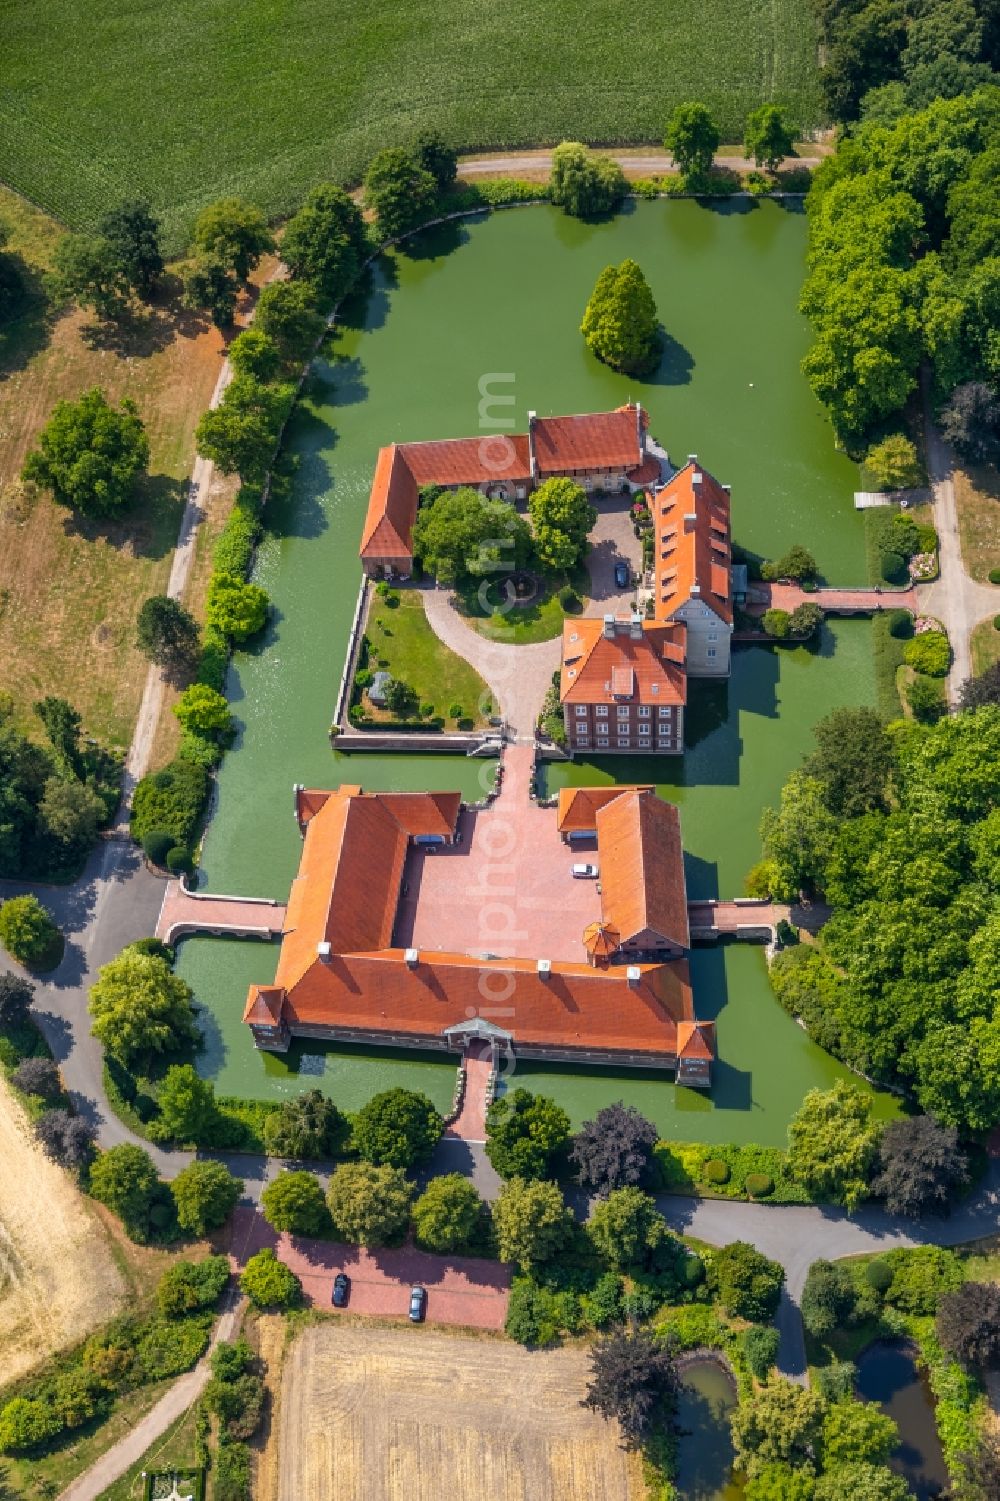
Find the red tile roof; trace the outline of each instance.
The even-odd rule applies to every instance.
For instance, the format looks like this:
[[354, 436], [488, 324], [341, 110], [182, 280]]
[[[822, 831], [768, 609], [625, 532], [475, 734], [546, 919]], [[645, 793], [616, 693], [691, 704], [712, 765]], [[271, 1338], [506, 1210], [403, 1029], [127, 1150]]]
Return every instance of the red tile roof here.
[[564, 787], [558, 791], [557, 828], [560, 833], [573, 832], [596, 831], [596, 812], [607, 803], [631, 790], [654, 791], [652, 783], [637, 787], [630, 787], [620, 784], [603, 787]]
[[434, 484], [453, 486], [486, 484], [492, 481], [527, 482], [531, 475], [528, 435], [495, 435], [485, 434], [481, 437], [423, 442], [404, 445], [401, 451], [417, 487]]
[[412, 527], [416, 515], [418, 499], [417, 485], [398, 445], [393, 445], [379, 450], [360, 547], [360, 555], [365, 559], [392, 558], [406, 558], [412, 555]]
[[654, 600], [655, 619], [665, 621], [697, 594], [725, 624], [732, 624], [733, 614], [730, 580], [730, 500], [728, 492], [695, 460], [690, 460], [652, 500], [655, 581]]
[[711, 1060], [715, 1057], [715, 1023], [706, 1021], [683, 1020], [678, 1023], [677, 1034], [677, 1049], [679, 1058]]
[[601, 879], [602, 914], [604, 921], [618, 928], [624, 944], [647, 931], [678, 947], [689, 948], [690, 939], [679, 813], [677, 807], [660, 799], [653, 791], [630, 791], [606, 804], [597, 814], [597, 840]]
[[637, 468], [643, 462], [643, 444], [640, 432], [640, 409], [634, 405], [627, 405], [610, 412], [550, 418], [535, 417], [531, 431], [532, 446], [540, 477], [572, 470]]
[[634, 702], [651, 705], [683, 705], [686, 700], [686, 674], [683, 666], [686, 631], [683, 624], [659, 624], [643, 620], [638, 640], [630, 636], [627, 622], [619, 622], [614, 638], [605, 637], [601, 619], [582, 617], [565, 621], [563, 630], [560, 699], [563, 703], [610, 704], [621, 701], [616, 683], [624, 683], [624, 677], [615, 678], [615, 671], [632, 670], [633, 679], [629, 697]]

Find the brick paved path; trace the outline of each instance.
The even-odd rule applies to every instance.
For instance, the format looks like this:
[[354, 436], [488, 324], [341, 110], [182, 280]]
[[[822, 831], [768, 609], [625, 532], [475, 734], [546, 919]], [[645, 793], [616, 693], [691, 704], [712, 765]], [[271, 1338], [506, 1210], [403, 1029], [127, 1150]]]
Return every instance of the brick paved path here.
[[252, 900], [222, 896], [197, 896], [185, 891], [179, 881], [171, 881], [167, 887], [156, 928], [156, 936], [164, 942], [171, 943], [179, 936], [195, 932], [226, 933], [274, 938], [282, 933], [286, 909], [284, 905], [266, 899]]
[[807, 592], [797, 585], [759, 583], [755, 581], [751, 586], [752, 602], [748, 604], [748, 613], [761, 613], [768, 608], [778, 608], [791, 612], [798, 605], [804, 603], [816, 603], [828, 614], [863, 612], [874, 613], [883, 610], [901, 608], [919, 613], [918, 593], [913, 587], [904, 590], [869, 588], [852, 589], [822, 588]]
[[492, 1067], [492, 1055], [489, 1043], [475, 1040], [468, 1045], [464, 1060], [465, 1086], [462, 1106], [459, 1114], [446, 1130], [445, 1135], [479, 1143], [485, 1141], [486, 1090]]

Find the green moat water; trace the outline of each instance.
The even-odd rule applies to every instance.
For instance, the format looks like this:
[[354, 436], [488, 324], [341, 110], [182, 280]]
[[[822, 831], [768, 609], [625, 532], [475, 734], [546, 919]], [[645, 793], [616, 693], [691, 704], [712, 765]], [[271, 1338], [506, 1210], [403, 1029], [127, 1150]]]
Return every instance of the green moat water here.
[[[857, 469], [834, 450], [830, 428], [798, 370], [809, 338], [795, 306], [803, 271], [805, 228], [801, 214], [774, 204], [709, 208], [688, 202], [640, 204], [608, 225], [586, 226], [546, 207], [512, 210], [429, 233], [406, 252], [384, 258], [312, 377], [288, 438], [299, 467], [289, 494], [270, 506], [256, 574], [275, 602], [274, 621], [255, 651], [236, 655], [228, 686], [240, 733], [220, 772], [218, 798], [203, 850], [204, 883], [213, 890], [286, 898], [301, 843], [292, 813], [291, 784], [459, 789], [478, 796], [482, 766], [462, 758], [403, 755], [342, 757], [331, 751], [327, 735], [360, 575], [356, 552], [376, 453], [382, 443], [477, 433], [481, 379], [514, 404], [492, 409], [524, 430], [528, 408], [555, 413], [603, 409], [637, 397], [650, 410], [651, 430], [678, 461], [692, 451], [733, 489], [734, 537], [765, 557], [798, 540], [811, 546], [829, 582], [852, 583], [864, 577], [863, 528], [852, 502]], [[681, 762], [618, 760], [552, 768], [550, 789], [569, 781], [649, 779], [680, 804], [691, 894], [738, 894], [745, 871], [757, 856], [759, 815], [810, 745], [810, 726], [836, 704], [875, 702], [869, 625], [851, 620], [828, 627], [816, 649], [737, 649], [729, 685], [692, 684], [688, 751]], [[809, 1087], [827, 1084], [842, 1073], [776, 1006], [759, 951], [734, 947], [696, 957], [698, 1014], [718, 1015], [721, 1062], [710, 1100], [645, 1076], [571, 1075], [549, 1070], [524, 1077], [560, 1095], [575, 1118], [624, 1092], [676, 1137], [781, 1143], [789, 1115]], [[256, 1054], [239, 1019], [247, 982], [273, 974], [276, 949], [204, 939], [184, 943], [178, 966], [215, 1019], [203, 1066], [223, 1092], [275, 1097], [305, 1082], [294, 1053], [284, 1062]], [[647, 383], [618, 377], [589, 357], [578, 332], [582, 308], [600, 268], [629, 254], [638, 260], [650, 281], [668, 337], [660, 371]], [[390, 1082], [421, 1083], [438, 1100], [450, 1099], [455, 1063], [338, 1051], [308, 1053], [305, 1070], [350, 1107]]]

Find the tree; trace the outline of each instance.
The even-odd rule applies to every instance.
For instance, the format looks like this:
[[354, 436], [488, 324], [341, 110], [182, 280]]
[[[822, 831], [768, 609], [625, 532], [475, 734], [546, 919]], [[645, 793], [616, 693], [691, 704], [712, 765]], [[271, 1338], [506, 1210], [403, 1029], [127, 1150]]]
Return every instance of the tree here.
[[294, 398], [293, 389], [287, 386], [266, 385], [246, 375], [238, 375], [231, 382], [219, 406], [204, 413], [199, 421], [195, 436], [198, 451], [227, 473], [236, 473], [245, 484], [256, 484], [262, 482], [276, 450], [278, 440]]
[[814, 1501], [815, 1480], [811, 1470], [796, 1469], [784, 1464], [769, 1464], [762, 1467], [758, 1473], [747, 1482], [744, 1494], [747, 1501]]
[[743, 1333], [743, 1346], [748, 1366], [756, 1379], [761, 1382], [766, 1381], [777, 1359], [780, 1339], [778, 1330], [772, 1327], [756, 1324], [751, 1326]]
[[327, 1210], [322, 1189], [317, 1178], [310, 1172], [285, 1170], [265, 1187], [261, 1196], [262, 1210], [265, 1218], [274, 1229], [304, 1235], [315, 1235], [323, 1229], [327, 1222]]
[[851, 1210], [869, 1193], [870, 1172], [880, 1132], [871, 1118], [871, 1100], [858, 1089], [839, 1079], [829, 1091], [810, 1090], [789, 1125], [789, 1167], [794, 1177], [813, 1193], [843, 1203]]
[[194, 243], [198, 251], [231, 269], [241, 281], [245, 281], [264, 253], [274, 249], [274, 240], [263, 215], [255, 206], [237, 197], [227, 197], [205, 206], [196, 220], [194, 230]]
[[234, 1176], [223, 1163], [210, 1160], [195, 1160], [183, 1169], [171, 1182], [170, 1187], [175, 1203], [178, 1223], [182, 1229], [197, 1237], [201, 1237], [222, 1225], [228, 1218], [243, 1192], [243, 1180]]
[[904, 1478], [883, 1465], [875, 1465], [862, 1461], [843, 1463], [829, 1470], [817, 1480], [813, 1494], [815, 1501], [842, 1501], [847, 1496], [853, 1501], [910, 1501], [913, 1494]]
[[125, 313], [129, 304], [130, 282], [116, 247], [106, 238], [85, 234], [68, 234], [59, 241], [54, 254], [54, 271], [51, 278], [52, 289], [57, 297], [77, 302], [81, 307], [91, 307], [98, 316], [110, 320], [119, 320]]
[[354, 1117], [352, 1133], [353, 1145], [362, 1157], [377, 1165], [387, 1164], [393, 1167], [407, 1168], [428, 1159], [441, 1136], [444, 1126], [443, 1119], [426, 1095], [395, 1086], [372, 1097]]
[[196, 660], [199, 647], [199, 633], [198, 626], [192, 615], [176, 600], [166, 595], [156, 595], [146, 599], [141, 606], [137, 620], [137, 645], [145, 657], [152, 662], [176, 670], [190, 667]]
[[307, 281], [272, 281], [260, 292], [255, 317], [255, 326], [276, 344], [284, 361], [290, 365], [301, 360], [318, 338], [323, 328], [323, 321], [317, 309], [315, 291]]
[[187, 688], [174, 706], [173, 712], [185, 729], [195, 734], [223, 742], [231, 736], [233, 728], [232, 716], [226, 697], [203, 683], [194, 683]]
[[59, 1434], [65, 1426], [53, 1404], [40, 1398], [29, 1398], [18, 1396], [9, 1400], [0, 1411], [0, 1451], [7, 1453], [26, 1451], [39, 1447]]
[[436, 200], [438, 188], [434, 176], [409, 153], [401, 148], [388, 148], [378, 153], [370, 164], [364, 180], [365, 205], [375, 214], [379, 233], [386, 241], [396, 239], [430, 216]]
[[167, 1071], [158, 1093], [159, 1115], [156, 1123], [159, 1134], [182, 1143], [199, 1143], [205, 1141], [219, 1118], [213, 1082], [201, 1078], [191, 1064], [172, 1065]]
[[993, 1434], [985, 1433], [980, 1435], [978, 1449], [974, 1453], [961, 1455], [960, 1461], [965, 1478], [969, 1501], [993, 1501], [1000, 1492], [1000, 1440]]
[[156, 1289], [157, 1305], [162, 1316], [169, 1318], [177, 1318], [189, 1313], [214, 1306], [229, 1280], [230, 1270], [228, 1258], [222, 1255], [210, 1255], [198, 1263], [183, 1259], [173, 1262], [162, 1275]]
[[262, 630], [268, 617], [269, 599], [265, 590], [258, 585], [247, 582], [232, 574], [215, 571], [210, 579], [206, 608], [207, 623], [236, 644], [243, 644]]
[[960, 707], [964, 710], [972, 710], [986, 706], [1000, 706], [1000, 661], [992, 664], [977, 677], [968, 678], [963, 682], [960, 692]]
[[0, 973], [0, 1027], [15, 1027], [27, 1020], [34, 995], [35, 987], [30, 981], [6, 971]]
[[1000, 455], [1000, 395], [989, 385], [980, 381], [965, 382], [956, 388], [941, 413], [940, 423], [942, 435], [955, 449], [961, 458], [971, 463], [996, 462]]
[[43, 724], [48, 738], [65, 772], [72, 777], [78, 776], [80, 765], [80, 750], [79, 743], [82, 726], [82, 716], [67, 700], [49, 695], [33, 704], [34, 711]]
[[892, 748], [881, 718], [874, 709], [867, 707], [844, 707], [833, 710], [814, 726], [813, 733], [818, 748], [806, 759], [803, 769], [805, 774], [821, 784], [823, 801], [830, 813], [839, 818], [854, 818], [868, 812], [885, 809], [892, 762]]
[[791, 633], [791, 616], [789, 612], [777, 607], [771, 607], [766, 610], [762, 618], [762, 627], [766, 635], [778, 640], [786, 639]]
[[105, 215], [99, 223], [99, 233], [113, 249], [123, 273], [131, 286], [144, 296], [148, 296], [163, 273], [164, 266], [159, 239], [160, 222], [153, 214], [147, 200], [125, 200]]
[[99, 388], [86, 391], [77, 402], [60, 400], [39, 437], [39, 447], [28, 454], [21, 476], [51, 491], [56, 501], [93, 517], [111, 516], [122, 510], [133, 497], [137, 480], [145, 472], [149, 457], [149, 446], [136, 404], [125, 397], [117, 408], [111, 406]]
[[96, 1138], [96, 1131], [88, 1122], [64, 1109], [47, 1109], [35, 1121], [35, 1134], [46, 1155], [61, 1166], [71, 1170], [79, 1170], [90, 1160]]
[[312, 1089], [283, 1102], [278, 1110], [267, 1116], [264, 1127], [264, 1140], [269, 1155], [286, 1158], [321, 1159], [336, 1156], [344, 1149], [349, 1133], [348, 1122], [337, 1106], [318, 1089]]
[[896, 432], [868, 449], [864, 463], [877, 489], [881, 491], [893, 491], [916, 486], [921, 482], [922, 472], [914, 442], [903, 434]]
[[420, 506], [413, 528], [413, 548], [423, 567], [443, 584], [461, 584], [470, 579], [496, 575], [498, 569], [516, 570], [525, 566], [531, 553], [532, 539], [528, 525], [511, 504], [500, 500], [489, 500], [473, 489], [463, 487], [439, 496], [431, 506]]
[[553, 150], [550, 179], [550, 196], [552, 203], [563, 208], [567, 214], [577, 217], [589, 217], [607, 214], [617, 207], [625, 195], [626, 187], [624, 175], [617, 162], [605, 156], [592, 154], [582, 143], [564, 141]]
[[872, 1181], [872, 1194], [883, 1199], [889, 1212], [917, 1218], [928, 1213], [947, 1213], [952, 1197], [967, 1179], [967, 1159], [960, 1146], [957, 1127], [943, 1125], [932, 1116], [923, 1114], [889, 1122], [882, 1132], [878, 1145], [875, 1176]]
[[619, 1329], [599, 1339], [591, 1349], [591, 1374], [586, 1397], [580, 1403], [620, 1426], [622, 1447], [629, 1450], [640, 1448], [662, 1414], [670, 1414], [676, 1405], [680, 1382], [672, 1349], [660, 1343], [648, 1331]]
[[414, 1190], [401, 1168], [364, 1162], [354, 1162], [340, 1165], [331, 1176], [326, 1201], [336, 1234], [344, 1240], [368, 1246], [376, 1246], [396, 1242], [406, 1230]]
[[148, 1229], [151, 1211], [160, 1186], [158, 1174], [149, 1154], [143, 1149], [130, 1143], [124, 1143], [99, 1153], [90, 1170], [90, 1194], [120, 1218], [128, 1230], [143, 1232]]
[[519, 1087], [502, 1095], [491, 1104], [486, 1115], [486, 1153], [492, 1166], [503, 1178], [540, 1179], [552, 1175], [569, 1142], [570, 1122], [567, 1113], [552, 1100]]
[[826, 806], [824, 784], [804, 771], [792, 772], [782, 789], [779, 810], [765, 809], [760, 828], [765, 858], [773, 864], [777, 882], [772, 894], [777, 900], [795, 901], [801, 890], [823, 889], [827, 864], [837, 832], [837, 822]]
[[257, 382], [266, 383], [275, 379], [281, 370], [282, 358], [281, 353], [274, 339], [258, 327], [247, 327], [231, 343], [227, 352], [229, 363], [236, 374], [248, 377]]
[[761, 1474], [769, 1464], [787, 1464], [795, 1467], [810, 1464], [818, 1445], [824, 1408], [823, 1400], [815, 1393], [784, 1380], [777, 1380], [741, 1402], [732, 1415], [731, 1424], [737, 1466], [752, 1478]]
[[900, 1438], [896, 1423], [875, 1404], [851, 1399], [836, 1402], [829, 1406], [823, 1417], [821, 1437], [822, 1460], [825, 1469], [841, 1464], [857, 1461], [884, 1466]]
[[779, 1263], [772, 1261], [746, 1242], [735, 1241], [714, 1252], [709, 1268], [709, 1284], [717, 1293], [727, 1313], [734, 1317], [746, 1318], [755, 1322], [768, 1322], [776, 1313], [784, 1280], [784, 1271]]
[[1000, 1284], [969, 1281], [942, 1296], [937, 1308], [936, 1333], [943, 1348], [963, 1365], [982, 1369], [996, 1366], [1000, 1361]]
[[838, 1328], [850, 1322], [855, 1312], [856, 1298], [855, 1285], [849, 1272], [845, 1267], [823, 1259], [811, 1263], [801, 1299], [801, 1310], [803, 1322], [809, 1333], [818, 1339], [827, 1339]]
[[912, 712], [914, 719], [923, 724], [933, 724], [946, 712], [947, 706], [943, 684], [940, 679], [917, 674], [906, 686], [905, 690], [907, 703]]
[[619, 1101], [600, 1110], [592, 1121], [585, 1121], [573, 1140], [570, 1157], [577, 1169], [579, 1182], [604, 1196], [614, 1189], [641, 1184], [647, 1172], [659, 1134], [657, 1128], [634, 1108]]
[[93, 1020], [92, 1031], [108, 1052], [124, 1064], [158, 1053], [170, 1052], [195, 1042], [198, 1036], [192, 1004], [193, 994], [189, 986], [161, 959], [126, 949], [118, 958], [103, 966], [90, 993], [89, 1010]]
[[193, 308], [207, 308], [218, 328], [223, 329], [232, 324], [240, 289], [240, 282], [234, 270], [216, 254], [199, 254], [183, 270], [184, 300], [186, 305]]
[[765, 562], [762, 567], [762, 577], [768, 581], [788, 579], [798, 582], [802, 582], [815, 579], [818, 573], [818, 566], [812, 553], [802, 544], [794, 543], [777, 559]]
[[550, 1182], [530, 1181], [515, 1177], [506, 1182], [494, 1206], [493, 1214], [500, 1259], [518, 1264], [526, 1272], [550, 1260], [564, 1247], [572, 1232], [572, 1217], [565, 1205], [558, 1185]]
[[416, 159], [422, 168], [431, 174], [435, 181], [439, 192], [444, 192], [454, 185], [457, 175], [457, 154], [453, 148], [447, 144], [439, 132], [431, 129], [425, 129], [417, 135], [414, 151]]
[[658, 316], [652, 293], [638, 264], [627, 258], [619, 266], [609, 265], [599, 276], [584, 313], [581, 330], [589, 347], [598, 359], [622, 373], [637, 375], [649, 373], [658, 363], [660, 343]]
[[792, 636], [807, 637], [813, 635], [822, 625], [824, 617], [823, 609], [818, 605], [810, 601], [803, 601], [794, 608], [789, 617], [789, 626]]
[[15, 1088], [24, 1093], [51, 1100], [59, 1097], [62, 1092], [62, 1083], [58, 1067], [52, 1059], [43, 1057], [28, 1057], [21, 1061], [11, 1076], [11, 1081]]
[[298, 1303], [301, 1296], [301, 1283], [291, 1269], [277, 1259], [272, 1248], [264, 1248], [249, 1258], [240, 1277], [240, 1288], [257, 1308], [271, 1307], [286, 1308]]
[[684, 178], [690, 180], [700, 179], [710, 171], [720, 139], [719, 133], [706, 106], [696, 101], [679, 104], [674, 110], [665, 129], [664, 145]]
[[78, 850], [83, 851], [92, 844], [106, 813], [104, 801], [90, 785], [63, 777], [52, 777], [47, 781], [38, 812], [41, 824], [56, 844], [62, 847], [68, 857]]
[[[536, 550], [544, 566], [566, 568], [577, 562], [585, 549], [587, 538], [596, 520], [597, 513], [582, 486], [566, 477], [555, 477], [545, 481], [533, 491], [529, 499], [528, 507], [535, 532]], [[566, 547], [559, 551], [562, 538], [569, 545], [570, 561], [565, 563]], [[553, 556], [553, 541], [556, 549]]]
[[312, 283], [329, 299], [337, 300], [346, 292], [359, 274], [367, 246], [364, 222], [359, 208], [343, 189], [331, 183], [322, 183], [309, 193], [299, 211], [287, 224], [281, 246], [282, 258], [296, 276]]
[[10, 897], [0, 905], [0, 942], [17, 961], [27, 966], [43, 966], [52, 961], [61, 937], [48, 912], [33, 894]]
[[616, 1270], [645, 1269], [649, 1252], [671, 1237], [664, 1218], [659, 1214], [651, 1197], [633, 1185], [612, 1190], [608, 1197], [595, 1204], [587, 1224], [588, 1233], [598, 1251], [611, 1268]]
[[794, 127], [787, 122], [783, 110], [775, 104], [765, 104], [748, 114], [744, 132], [744, 149], [747, 156], [752, 157], [758, 167], [763, 167], [772, 172], [776, 171], [785, 157], [791, 153], [795, 135]]
[[481, 1222], [483, 1205], [475, 1186], [458, 1172], [432, 1178], [427, 1188], [413, 1206], [413, 1220], [418, 1244], [429, 1251], [447, 1253], [467, 1250]]

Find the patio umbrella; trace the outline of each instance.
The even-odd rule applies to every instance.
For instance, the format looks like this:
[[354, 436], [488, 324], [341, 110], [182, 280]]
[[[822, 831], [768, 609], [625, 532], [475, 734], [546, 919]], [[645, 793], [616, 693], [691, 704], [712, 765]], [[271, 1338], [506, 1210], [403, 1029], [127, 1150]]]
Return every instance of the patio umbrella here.
[[607, 959], [620, 947], [621, 939], [619, 930], [611, 924], [598, 921], [590, 924], [584, 931], [583, 939], [586, 950], [593, 960]]

